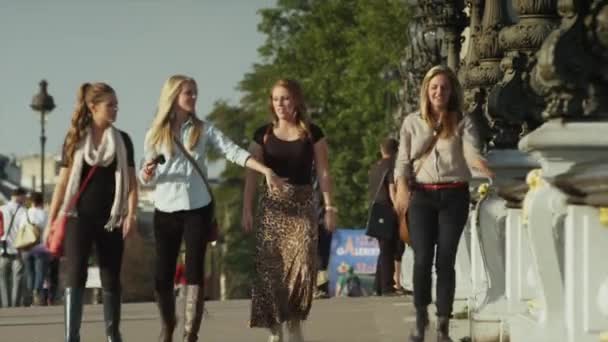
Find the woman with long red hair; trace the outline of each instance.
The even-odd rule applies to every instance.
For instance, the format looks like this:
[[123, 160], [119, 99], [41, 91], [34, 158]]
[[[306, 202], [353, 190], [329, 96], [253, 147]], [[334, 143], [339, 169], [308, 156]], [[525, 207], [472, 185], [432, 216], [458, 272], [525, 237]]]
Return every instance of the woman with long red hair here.
[[274, 83], [269, 98], [269, 108], [272, 115], [272, 122], [259, 128], [255, 133], [249, 150], [254, 158], [265, 163], [280, 177], [286, 179], [287, 184], [283, 191], [273, 191], [264, 186], [261, 195], [254, 220], [253, 201], [257, 184], [254, 172], [247, 172], [244, 194], [243, 217], [243, 229], [248, 232], [255, 228], [256, 248], [255, 260], [256, 276], [253, 286], [250, 327], [261, 327], [270, 329], [269, 342], [283, 341], [282, 323], [286, 322], [290, 337], [288, 341], [303, 341], [301, 321], [306, 319], [311, 307], [316, 278], [317, 218], [313, 198], [312, 173], [315, 168], [325, 206], [325, 228], [332, 232], [335, 228], [337, 208], [332, 205], [331, 184], [328, 163], [328, 146], [322, 130], [308, 119], [301, 89], [297, 81], [286, 79]]

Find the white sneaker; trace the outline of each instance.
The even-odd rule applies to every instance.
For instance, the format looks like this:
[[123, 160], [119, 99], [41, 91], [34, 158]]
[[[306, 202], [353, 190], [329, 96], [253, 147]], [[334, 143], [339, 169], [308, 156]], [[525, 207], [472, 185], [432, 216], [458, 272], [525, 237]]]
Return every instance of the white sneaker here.
[[281, 325], [278, 325], [278, 326], [271, 328], [270, 331], [271, 333], [268, 339], [268, 342], [282, 342], [284, 341], [283, 334], [283, 330]]

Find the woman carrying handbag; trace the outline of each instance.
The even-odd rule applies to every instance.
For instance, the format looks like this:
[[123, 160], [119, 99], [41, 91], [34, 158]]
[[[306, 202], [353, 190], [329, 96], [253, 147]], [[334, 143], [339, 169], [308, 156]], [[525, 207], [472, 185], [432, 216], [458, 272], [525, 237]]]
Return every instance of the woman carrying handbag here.
[[449, 320], [452, 313], [455, 285], [455, 273], [454, 266], [458, 244], [468, 217], [469, 203], [468, 182], [471, 178], [470, 168], [476, 169], [488, 177], [494, 177], [480, 153], [478, 137], [471, 119], [463, 113], [462, 89], [454, 72], [446, 66], [435, 66], [428, 71], [422, 82], [420, 93], [420, 110], [407, 116], [404, 120], [400, 132], [400, 144], [394, 172], [397, 186], [396, 209], [402, 215], [407, 214], [411, 243], [414, 253], [414, 303], [416, 310], [416, 329], [410, 335], [410, 342], [424, 342], [425, 331], [429, 321], [427, 307], [431, 302], [431, 275], [433, 263], [435, 263], [437, 278], [437, 341], [442, 342], [452, 341], [449, 335]]
[[[85, 83], [79, 89], [75, 111], [72, 116], [71, 125], [63, 146], [60, 174], [49, 210], [49, 226], [45, 231], [50, 248], [57, 253], [57, 246], [62, 245], [67, 269], [67, 280], [65, 292], [65, 341], [70, 342], [79, 342], [83, 307], [82, 298], [87, 275], [87, 268], [91, 248], [94, 243], [98, 256], [103, 292], [104, 320], [108, 342], [122, 341], [119, 330], [121, 307], [121, 293], [120, 274], [124, 244], [123, 240], [136, 226], [137, 186], [134, 166], [133, 147], [130, 136], [114, 127], [118, 109], [115, 91], [105, 83]], [[52, 223], [65, 218], [65, 238], [59, 230], [63, 226]]]
[[366, 234], [377, 239], [379, 244], [380, 254], [378, 258], [374, 283], [376, 292], [380, 296], [389, 296], [401, 293], [399, 284], [400, 272], [396, 273], [400, 268], [400, 263], [406, 244], [400, 240], [398, 232], [398, 217], [393, 205], [396, 191], [393, 174], [394, 160], [398, 147], [398, 143], [395, 139], [387, 138], [381, 143], [380, 150], [382, 158], [371, 167], [369, 174], [369, 195], [370, 203]]
[[175, 305], [175, 297], [173, 291], [173, 282], [180, 245], [184, 239], [186, 248], [185, 267], [186, 279], [185, 296], [184, 333], [183, 340], [188, 342], [197, 341], [204, 308], [204, 260], [206, 245], [213, 225], [213, 199], [212, 194], [206, 183], [206, 147], [210, 142], [230, 161], [257, 171], [265, 175], [267, 184], [274, 189], [281, 187], [283, 183], [270, 169], [251, 158], [249, 153], [235, 144], [211, 124], [198, 118], [195, 111], [197, 92], [197, 86], [194, 79], [180, 75], [176, 75], [169, 78], [162, 87], [157, 113], [145, 141], [145, 157], [147, 161], [139, 173], [141, 183], [155, 185], [154, 200], [155, 205], [154, 220], [154, 229], [156, 244], [156, 263], [155, 290], [161, 318], [161, 328], [160, 341], [166, 342], [171, 341], [176, 324]]

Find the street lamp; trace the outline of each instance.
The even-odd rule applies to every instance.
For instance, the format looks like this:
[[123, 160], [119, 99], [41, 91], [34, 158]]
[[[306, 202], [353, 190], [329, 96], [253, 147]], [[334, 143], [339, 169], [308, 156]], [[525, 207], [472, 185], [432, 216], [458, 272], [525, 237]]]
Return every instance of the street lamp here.
[[41, 176], [40, 187], [43, 199], [44, 197], [44, 180], [45, 158], [45, 145], [46, 141], [45, 128], [45, 119], [46, 114], [50, 113], [55, 107], [53, 97], [48, 94], [47, 89], [48, 84], [46, 80], [42, 80], [39, 84], [40, 89], [38, 94], [34, 95], [31, 102], [30, 106], [33, 110], [40, 113], [41, 131], [40, 139], [41, 147]]

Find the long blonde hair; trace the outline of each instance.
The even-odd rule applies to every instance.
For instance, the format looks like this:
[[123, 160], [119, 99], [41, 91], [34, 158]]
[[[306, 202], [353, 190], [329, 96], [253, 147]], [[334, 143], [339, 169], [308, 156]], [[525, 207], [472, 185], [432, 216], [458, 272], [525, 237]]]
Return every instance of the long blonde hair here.
[[[172, 123], [172, 115], [175, 103], [181, 91], [183, 84], [190, 83], [197, 87], [196, 81], [193, 78], [182, 75], [173, 75], [163, 84], [156, 113], [150, 129], [146, 135], [146, 145], [149, 149], [156, 150], [161, 150], [165, 153], [172, 154], [174, 145], [172, 137], [171, 125]], [[194, 126], [190, 134], [185, 147], [191, 151], [197, 144], [203, 131], [203, 123], [196, 115], [196, 113], [191, 113], [191, 118]]]
[[310, 139], [311, 135], [309, 125], [310, 121], [307, 115], [307, 109], [304, 100], [303, 92], [298, 82], [291, 79], [279, 79], [271, 88], [269, 96], [269, 109], [272, 116], [272, 124], [269, 128], [264, 137], [264, 142], [266, 141], [271, 129], [277, 126], [279, 120], [273, 106], [272, 93], [275, 88], [281, 87], [286, 89], [295, 103], [296, 121], [300, 138]]
[[447, 77], [451, 85], [451, 92], [448, 104], [448, 115], [444, 118], [438, 135], [442, 138], [448, 138], [455, 134], [458, 124], [462, 118], [463, 98], [463, 91], [456, 75], [448, 66], [438, 65], [431, 68], [426, 74], [422, 82], [420, 93], [420, 113], [431, 129], [437, 128], [437, 118], [430, 114], [431, 110], [430, 100], [428, 96], [428, 91], [431, 81], [435, 76], [443, 74]]
[[83, 83], [79, 88], [77, 94], [76, 105], [71, 120], [71, 124], [65, 139], [64, 151], [66, 160], [66, 165], [70, 166], [73, 160], [74, 153], [78, 145], [86, 137], [86, 129], [92, 122], [92, 115], [88, 104], [97, 104], [107, 99], [111, 96], [115, 96], [115, 90], [106, 83], [98, 82], [96, 83]]

